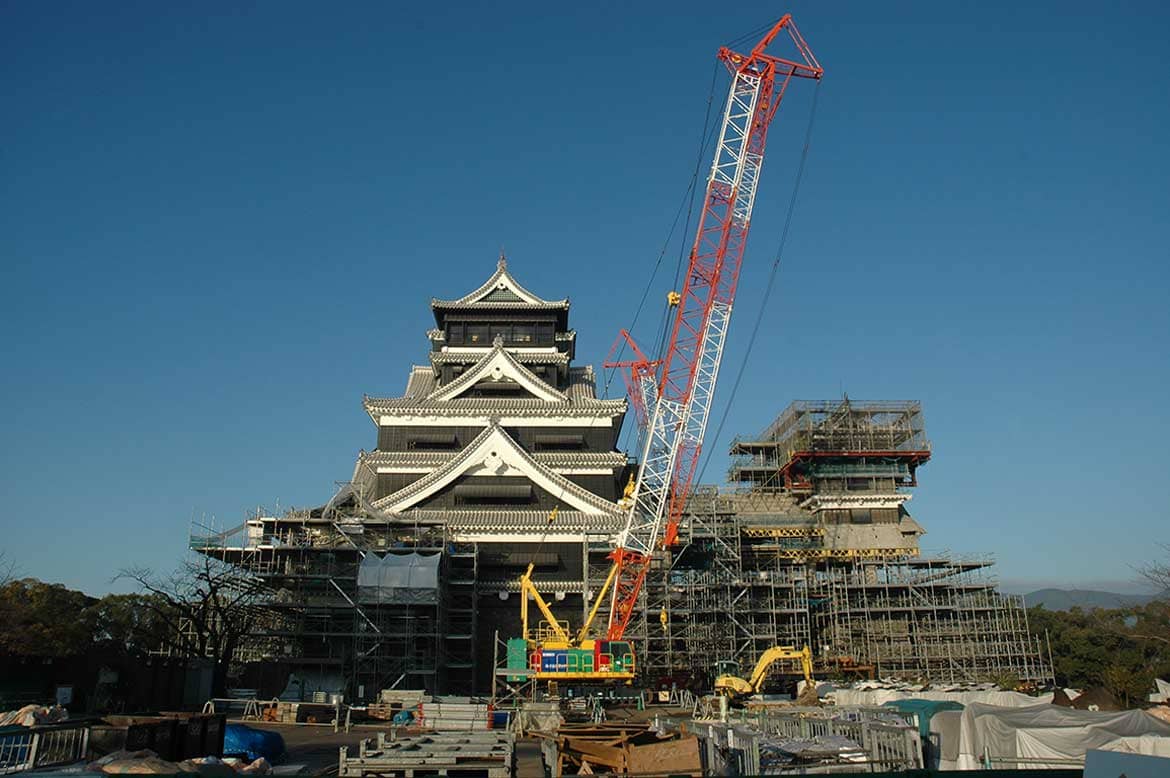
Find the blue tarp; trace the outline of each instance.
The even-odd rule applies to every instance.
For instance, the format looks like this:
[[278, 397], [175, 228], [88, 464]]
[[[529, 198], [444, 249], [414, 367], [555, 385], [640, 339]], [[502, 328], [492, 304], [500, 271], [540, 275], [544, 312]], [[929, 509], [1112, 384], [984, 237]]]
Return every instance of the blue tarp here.
[[257, 729], [241, 724], [228, 724], [225, 728], [223, 754], [227, 755], [244, 754], [250, 762], [263, 757], [271, 763], [283, 755], [285, 748], [282, 736], [278, 733], [270, 731]]

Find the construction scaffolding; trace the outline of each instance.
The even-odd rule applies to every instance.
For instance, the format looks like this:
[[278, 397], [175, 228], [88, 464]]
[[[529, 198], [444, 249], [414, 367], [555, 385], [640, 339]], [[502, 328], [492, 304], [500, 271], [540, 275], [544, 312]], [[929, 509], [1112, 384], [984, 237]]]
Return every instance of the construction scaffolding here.
[[[1030, 633], [1022, 600], [998, 593], [990, 559], [920, 552], [922, 529], [906, 510], [918, 468], [931, 452], [918, 402], [857, 402], [846, 399], [830, 403], [793, 403], [761, 434], [733, 443], [732, 486], [696, 488], [681, 521], [677, 544], [656, 556], [625, 636], [635, 644], [643, 684], [709, 692], [717, 662], [734, 659], [746, 673], [764, 651], [776, 645], [810, 646], [818, 676], [882, 676], [942, 683], [985, 681], [1047, 684], [1053, 673], [1037, 638]], [[264, 617], [236, 657], [241, 661], [281, 665], [300, 681], [303, 692], [344, 690], [353, 699], [372, 699], [379, 690], [396, 686], [442, 693], [528, 692], [527, 679], [500, 670], [499, 638], [519, 635], [519, 570], [535, 561], [538, 585], [560, 618], [581, 624], [611, 569], [612, 531], [602, 525], [561, 532], [553, 542], [517, 547], [499, 529], [474, 535], [454, 528], [435, 510], [422, 521], [373, 515], [355, 484], [345, 484], [325, 507], [270, 516], [261, 511], [227, 532], [193, 527], [190, 548], [239, 568], [262, 583]], [[795, 681], [795, 669], [775, 666], [772, 685]]]
[[930, 459], [931, 448], [926, 436], [921, 406], [917, 401], [856, 402], [845, 398], [840, 401], [798, 401], [791, 404], [759, 435], [736, 437], [731, 446], [732, 463], [729, 472], [729, 481], [758, 489], [784, 489], [798, 493], [812, 492], [815, 481], [826, 491], [848, 491], [916, 486], [916, 467]]
[[[943, 683], [982, 681], [1049, 683], [1053, 674], [1038, 639], [1030, 633], [1022, 599], [998, 593], [990, 559], [921, 554], [918, 539], [924, 531], [904, 508], [917, 481], [916, 469], [932, 456], [919, 402], [857, 402], [844, 397], [841, 401], [792, 403], [760, 434], [734, 440], [729, 488], [699, 487], [692, 496], [679, 532], [680, 544], [662, 555], [648, 579], [639, 640], [641, 666], [651, 676], [678, 680], [689, 674], [705, 684], [717, 661], [733, 659], [746, 671], [764, 650], [775, 645], [811, 646], [818, 673], [894, 677]], [[776, 670], [775, 681], [793, 673]]]
[[372, 698], [380, 689], [398, 686], [434, 692], [472, 687], [476, 675], [477, 545], [453, 541], [442, 527], [372, 521], [360, 511], [334, 507], [312, 511], [290, 510], [278, 518], [259, 512], [239, 526], [219, 532], [194, 524], [189, 540], [191, 550], [230, 564], [260, 582], [262, 595], [255, 602], [266, 614], [238, 651], [237, 662], [281, 663], [301, 685], [302, 693], [343, 691], [359, 698]]
[[[815, 527], [777, 524], [769, 534], [761, 531], [759, 516], [735, 512], [744, 495], [708, 489], [696, 496], [681, 531], [682, 547], [662, 560], [647, 581], [640, 660], [649, 677], [672, 679], [682, 686], [693, 676], [696, 685], [708, 683], [716, 661], [733, 658], [746, 672], [764, 650], [775, 645], [810, 646], [815, 654], [816, 673], [821, 676], [889, 677], [938, 683], [983, 682], [1048, 684], [1053, 674], [1039, 639], [1030, 633], [1023, 599], [997, 592], [990, 558], [959, 558], [944, 554], [922, 556], [910, 546], [892, 555], [877, 549], [834, 548], [822, 544], [826, 535]], [[774, 681], [794, 680], [796, 671], [776, 668]]]
[[920, 678], [947, 683], [981, 680], [1004, 683], [1047, 682], [1053, 679], [1039, 638], [1030, 633], [1023, 598], [999, 593], [990, 571], [993, 562], [988, 558], [959, 558], [935, 555], [898, 560], [857, 560], [822, 563], [817, 572], [818, 609], [813, 613], [824, 655], [831, 660], [852, 660], [873, 666], [875, 675]]
[[[752, 537], [745, 530], [760, 523], [758, 518], [747, 520], [736, 511], [742, 495], [726, 494], [708, 486], [696, 491], [680, 529], [680, 547], [658, 559], [646, 584], [646, 606], [643, 612], [642, 668], [650, 677], [678, 679], [680, 687], [690, 680], [699, 688], [708, 688], [715, 661], [730, 659], [752, 664], [760, 653], [775, 645], [806, 645], [810, 640], [807, 570], [777, 555], [759, 554], [757, 546], [772, 539]], [[803, 531], [790, 536], [796, 543], [803, 542]], [[688, 673], [699, 677], [686, 679]]]

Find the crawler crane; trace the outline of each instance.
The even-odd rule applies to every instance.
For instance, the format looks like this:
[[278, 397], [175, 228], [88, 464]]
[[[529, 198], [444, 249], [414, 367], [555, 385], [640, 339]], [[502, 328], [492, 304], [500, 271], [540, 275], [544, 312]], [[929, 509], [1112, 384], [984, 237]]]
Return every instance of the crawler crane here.
[[[615, 538], [610, 575], [595, 600], [589, 619], [578, 636], [566, 642], [567, 630], [538, 639], [530, 653], [530, 668], [547, 677], [547, 655], [562, 643], [579, 650], [601, 602], [610, 595], [605, 645], [631, 646], [624, 638], [655, 551], [675, 544], [679, 523], [696, 471], [712, 403], [764, 157], [768, 128], [793, 78], [819, 80], [824, 72], [788, 14], [784, 15], [746, 55], [723, 46], [717, 55], [731, 73], [731, 81], [697, 230], [681, 290], [668, 293], [673, 320], [661, 356], [650, 360], [623, 329], [618, 339], [628, 344], [636, 359], [624, 362], [606, 362], [606, 366], [627, 369], [623, 374], [641, 431], [639, 470], [623, 501], [627, 511], [625, 527]], [[768, 54], [769, 46], [784, 33], [796, 49], [794, 60]], [[635, 668], [631, 651], [627, 667]]]

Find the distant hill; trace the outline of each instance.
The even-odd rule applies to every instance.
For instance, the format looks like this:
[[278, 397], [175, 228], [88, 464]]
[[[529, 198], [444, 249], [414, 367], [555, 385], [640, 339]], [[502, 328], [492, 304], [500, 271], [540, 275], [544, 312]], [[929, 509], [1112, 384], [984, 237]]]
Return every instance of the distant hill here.
[[1110, 592], [1090, 590], [1046, 588], [1028, 593], [1023, 595], [1025, 603], [1028, 607], [1041, 606], [1052, 611], [1066, 611], [1075, 606], [1086, 610], [1096, 608], [1111, 609], [1145, 604], [1156, 597], [1151, 594], [1122, 594]]

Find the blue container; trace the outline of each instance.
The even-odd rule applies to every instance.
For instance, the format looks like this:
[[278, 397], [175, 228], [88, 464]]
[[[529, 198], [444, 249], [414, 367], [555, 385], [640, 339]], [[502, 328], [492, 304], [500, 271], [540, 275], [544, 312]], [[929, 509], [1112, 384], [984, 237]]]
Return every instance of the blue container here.
[[567, 668], [567, 652], [564, 650], [551, 651], [547, 650], [541, 654], [541, 670], [545, 672], [555, 672]]

